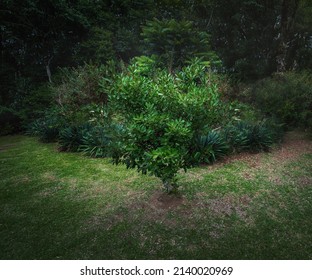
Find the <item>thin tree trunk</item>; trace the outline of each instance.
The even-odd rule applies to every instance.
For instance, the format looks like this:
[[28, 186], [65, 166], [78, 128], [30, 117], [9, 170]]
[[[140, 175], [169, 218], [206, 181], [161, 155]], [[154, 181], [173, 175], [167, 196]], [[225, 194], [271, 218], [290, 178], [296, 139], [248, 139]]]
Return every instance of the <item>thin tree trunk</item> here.
[[49, 65], [46, 65], [46, 70], [49, 82], [52, 83], [52, 80], [51, 73]]
[[287, 26], [288, 16], [289, 0], [283, 0], [282, 5], [281, 16], [280, 31], [280, 35], [279, 37], [280, 41], [278, 49], [278, 53], [276, 58], [277, 66], [277, 72], [285, 72], [286, 70], [286, 57], [287, 49], [286, 40]]
[[300, 0], [283, 0], [282, 5], [281, 16], [279, 40], [280, 40], [276, 58], [277, 68], [277, 72], [284, 72], [291, 67], [291, 63], [287, 63], [287, 58], [292, 39], [292, 33], [294, 25], [295, 19], [299, 4]]
[[52, 83], [52, 76], [50, 68], [50, 64], [53, 57], [53, 55], [48, 61], [46, 65], [46, 71], [48, 78], [49, 82]]

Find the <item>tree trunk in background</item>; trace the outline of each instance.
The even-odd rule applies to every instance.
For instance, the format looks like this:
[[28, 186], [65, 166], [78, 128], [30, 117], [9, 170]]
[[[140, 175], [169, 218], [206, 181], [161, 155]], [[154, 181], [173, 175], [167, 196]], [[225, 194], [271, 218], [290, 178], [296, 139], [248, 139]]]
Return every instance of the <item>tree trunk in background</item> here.
[[294, 37], [293, 30], [295, 19], [299, 4], [300, 0], [283, 0], [282, 4], [280, 24], [279, 43], [276, 59], [277, 67], [277, 72], [284, 72], [292, 67], [293, 62], [293, 58], [288, 59], [289, 50], [291, 47], [291, 43]]
[[46, 65], [46, 70], [49, 82], [52, 83], [51, 73], [49, 65]]
[[53, 57], [51, 57], [48, 61], [46, 65], [46, 70], [49, 82], [52, 83], [52, 77], [50, 67], [50, 63]]

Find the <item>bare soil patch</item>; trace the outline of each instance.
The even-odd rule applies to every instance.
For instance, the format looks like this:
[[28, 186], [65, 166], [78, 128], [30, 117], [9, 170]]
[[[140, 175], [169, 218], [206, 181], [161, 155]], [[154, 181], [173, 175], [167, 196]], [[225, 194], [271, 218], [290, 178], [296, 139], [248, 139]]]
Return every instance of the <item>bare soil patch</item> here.
[[304, 134], [304, 133], [296, 131], [288, 132], [285, 136], [284, 141], [280, 147], [272, 151], [272, 155], [273, 159], [279, 162], [281, 162], [295, 159], [304, 154], [308, 153], [312, 153], [312, 141], [307, 139]]
[[246, 222], [250, 222], [248, 219], [247, 211], [252, 201], [251, 197], [247, 195], [236, 196], [232, 194], [228, 194], [221, 197], [206, 199], [202, 199], [200, 195], [196, 201], [196, 207], [203, 209], [204, 208], [208, 209], [210, 213], [214, 216], [219, 218], [227, 216], [236, 215], [242, 220]]
[[156, 191], [152, 196], [148, 203], [151, 208], [158, 209], [167, 210], [176, 208], [184, 204], [184, 198], [179, 194], [170, 194], [168, 195], [167, 193], [160, 191]]
[[[304, 154], [312, 153], [312, 141], [306, 138], [306, 136], [303, 132], [297, 131], [291, 131], [286, 134], [282, 143], [278, 146], [269, 151], [273, 161], [280, 163], [297, 159], [299, 157]], [[223, 159], [209, 168], [216, 168], [233, 162], [240, 161], [247, 163], [250, 168], [258, 168], [262, 166], [262, 160], [264, 153], [257, 153], [243, 152], [238, 154], [232, 155]]]

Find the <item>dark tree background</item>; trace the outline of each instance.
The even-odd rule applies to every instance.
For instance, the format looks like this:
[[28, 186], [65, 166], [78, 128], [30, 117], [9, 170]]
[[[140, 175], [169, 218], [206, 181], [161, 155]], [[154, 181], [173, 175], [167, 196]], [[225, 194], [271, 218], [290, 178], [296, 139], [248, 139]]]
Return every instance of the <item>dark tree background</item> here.
[[[207, 60], [223, 64], [218, 69], [244, 81], [252, 81], [268, 76], [274, 72], [293, 70], [311, 69], [312, 63], [311, 55], [312, 41], [312, 2], [308, 0], [143, 0], [136, 1], [123, 0], [2, 0], [0, 4], [1, 56], [1, 67], [0, 71], [1, 91], [0, 103], [2, 109], [21, 112], [35, 104], [44, 108], [51, 102], [46, 84], [57, 81], [59, 69], [63, 67], [76, 67], [85, 63], [99, 65], [111, 60], [127, 62], [133, 57], [141, 55], [158, 55], [162, 63], [171, 69], [182, 65], [190, 56], [203, 56]], [[38, 87], [46, 90], [47, 95], [38, 94]]]

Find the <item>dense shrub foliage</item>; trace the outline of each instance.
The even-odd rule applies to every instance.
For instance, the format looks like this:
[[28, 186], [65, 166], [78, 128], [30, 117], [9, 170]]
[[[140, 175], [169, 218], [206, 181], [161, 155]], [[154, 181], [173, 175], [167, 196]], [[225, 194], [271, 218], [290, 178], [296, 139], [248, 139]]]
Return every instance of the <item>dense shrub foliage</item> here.
[[79, 148], [83, 143], [84, 139], [88, 133], [91, 129], [91, 126], [88, 124], [82, 124], [84, 125], [73, 126], [67, 127], [60, 131], [59, 140], [60, 150], [62, 151], [66, 151], [77, 152]]
[[38, 136], [41, 141], [44, 142], [54, 142], [58, 140], [60, 131], [62, 129], [66, 126], [66, 123], [64, 119], [57, 108], [49, 110], [48, 110], [43, 117], [36, 120], [32, 122], [28, 125], [26, 133], [29, 135]]
[[247, 122], [241, 121], [233, 125], [227, 126], [224, 130], [225, 137], [227, 141], [232, 148], [234, 152], [238, 152], [246, 150], [251, 151], [268, 151], [269, 149], [277, 139], [274, 129], [264, 122], [254, 124]]
[[171, 118], [176, 119], [180, 118], [191, 123], [193, 131], [198, 132], [209, 126], [215, 126], [222, 121], [227, 109], [224, 104], [220, 99], [220, 95], [218, 91], [217, 85], [212, 83], [209, 79], [209, 73], [206, 64], [196, 59], [193, 64], [185, 67], [179, 72], [172, 74], [165, 70], [161, 70], [150, 72], [149, 75], [142, 75], [141, 71], [136, 71], [136, 64], [130, 66], [128, 70], [119, 75], [116, 80], [110, 98], [111, 106], [118, 112], [129, 119], [142, 114], [153, 111], [163, 114], [167, 114]]
[[[115, 64], [112, 62], [106, 65], [98, 66], [87, 64], [81, 67], [70, 69], [65, 68], [61, 70], [62, 80], [60, 84], [54, 87], [54, 91], [56, 95], [57, 101], [62, 107], [66, 105], [72, 108], [80, 107], [80, 106], [92, 103], [107, 103], [107, 98], [108, 92], [105, 91], [104, 82], [111, 83], [110, 77], [114, 76], [116, 70], [115, 68]], [[100, 87], [100, 80], [102, 85]], [[102, 78], [105, 77], [105, 80]]]
[[[179, 169], [186, 169], [202, 161], [207, 162], [212, 162], [219, 156], [225, 153], [226, 144], [212, 136], [214, 132], [208, 132], [212, 129], [223, 125], [232, 120], [228, 119], [229, 105], [221, 101], [217, 85], [209, 79], [209, 69], [206, 64], [197, 59], [190, 65], [175, 73], [171, 73], [163, 70], [158, 71], [152, 68], [153, 72], [148, 72], [150, 60], [147, 64], [143, 71], [136, 71], [136, 63], [130, 67], [116, 79], [110, 99], [111, 105], [117, 113], [122, 116], [127, 128], [127, 132], [123, 142], [123, 150], [114, 156], [115, 162], [124, 162], [128, 168], [137, 168], [139, 172], [153, 174], [161, 179], [168, 192], [172, 191], [176, 186], [176, 175]], [[197, 141], [204, 133], [208, 133], [209, 140], [200, 142], [202, 146]], [[142, 60], [139, 66], [142, 70]]]
[[0, 126], [0, 135], [5, 135], [17, 132], [20, 130], [21, 126], [21, 119], [19, 115], [15, 110], [1, 106], [0, 107], [0, 117], [1, 121]]
[[285, 123], [285, 125], [294, 127], [299, 126], [312, 129], [312, 74], [307, 72], [296, 73], [290, 72], [289, 73], [277, 74], [271, 78], [267, 78], [255, 84], [248, 94], [251, 102], [252, 102], [268, 116], [277, 118], [281, 122]]
[[105, 157], [110, 156], [110, 144], [112, 140], [111, 136], [107, 128], [99, 126], [96, 126], [85, 132], [82, 138], [82, 142], [79, 147], [79, 151], [80, 151], [84, 154], [93, 157]]
[[85, 64], [83, 67], [79, 67], [75, 69], [62, 69], [61, 73], [62, 77], [60, 83], [55, 83], [52, 88], [57, 106], [62, 112], [62, 114], [69, 124], [77, 125], [90, 120], [102, 121], [109, 113], [107, 110], [108, 95], [110, 91], [110, 88], [114, 81], [117, 71], [116, 63], [110, 62], [99, 67], [94, 65]]
[[77, 126], [72, 126], [66, 128], [60, 132], [60, 138], [59, 142], [60, 146], [60, 150], [65, 151], [77, 152], [81, 152], [87, 156], [98, 158], [110, 157], [116, 153], [120, 154], [121, 150], [120, 145], [120, 140], [123, 136], [124, 131], [122, 126], [114, 124], [106, 126], [93, 125], [89, 123], [83, 125]]
[[216, 161], [217, 159], [225, 156], [229, 153], [229, 149], [230, 147], [224, 135], [221, 131], [217, 131], [213, 130], [204, 135], [203, 135], [199, 137], [196, 143], [196, 148], [194, 156], [197, 162], [202, 163], [212, 163]]

